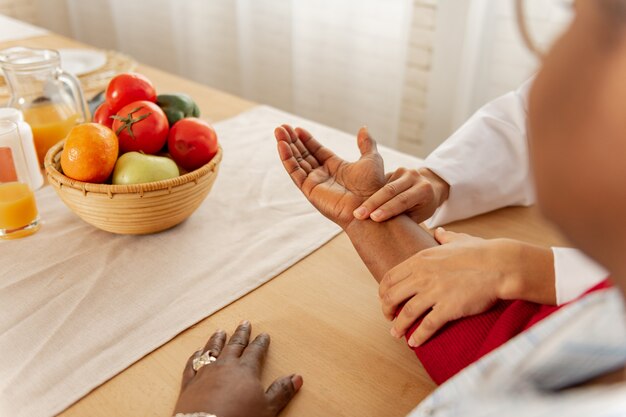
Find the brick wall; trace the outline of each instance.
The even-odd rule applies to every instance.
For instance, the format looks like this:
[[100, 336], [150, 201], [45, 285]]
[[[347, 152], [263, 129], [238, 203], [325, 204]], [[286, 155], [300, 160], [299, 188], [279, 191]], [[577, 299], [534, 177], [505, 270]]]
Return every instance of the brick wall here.
[[403, 151], [414, 154], [420, 154], [421, 141], [424, 127], [429, 77], [432, 65], [433, 41], [436, 20], [437, 6], [437, 0], [414, 0], [414, 5], [405, 73], [404, 87], [400, 117], [398, 140], [398, 147]]

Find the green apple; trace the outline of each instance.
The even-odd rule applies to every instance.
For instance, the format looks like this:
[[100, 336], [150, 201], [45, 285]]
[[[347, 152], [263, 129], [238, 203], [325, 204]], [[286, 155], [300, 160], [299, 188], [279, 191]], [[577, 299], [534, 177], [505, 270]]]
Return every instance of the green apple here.
[[180, 175], [176, 163], [172, 160], [166, 157], [150, 155], [137, 152], [129, 152], [124, 154], [118, 159], [114, 168], [112, 179], [112, 184], [120, 184], [124, 185], [146, 183], [174, 178]]

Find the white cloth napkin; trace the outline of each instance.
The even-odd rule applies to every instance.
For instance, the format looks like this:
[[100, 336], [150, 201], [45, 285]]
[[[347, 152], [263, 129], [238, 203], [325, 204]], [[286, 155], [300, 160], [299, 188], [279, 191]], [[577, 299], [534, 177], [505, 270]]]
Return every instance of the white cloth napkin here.
[[[304, 126], [342, 156], [355, 159], [358, 154], [355, 137], [268, 107], [258, 107], [215, 126], [225, 154], [214, 188], [201, 206], [187, 221], [168, 231], [148, 236], [119, 236], [98, 230], [79, 219], [62, 203], [50, 186], [36, 192], [37, 201], [44, 224], [37, 234], [20, 240], [0, 242], [0, 416], [51, 416], [61, 411], [99, 385], [187, 328], [266, 282], [322, 245], [339, 232], [339, 228], [315, 211], [291, 182], [278, 158], [272, 129], [282, 123]], [[382, 149], [388, 168], [419, 165], [418, 159], [390, 150]]]
[[44, 29], [12, 18], [4, 15], [0, 14], [0, 42], [10, 41], [45, 35], [49, 32]]

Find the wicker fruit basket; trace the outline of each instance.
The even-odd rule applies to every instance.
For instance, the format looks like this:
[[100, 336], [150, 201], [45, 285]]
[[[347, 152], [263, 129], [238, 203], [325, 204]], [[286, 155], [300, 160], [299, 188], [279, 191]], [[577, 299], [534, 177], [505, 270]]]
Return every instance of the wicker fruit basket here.
[[89, 224], [106, 231], [119, 234], [147, 234], [159, 232], [171, 228], [188, 218], [200, 205], [210, 191], [218, 174], [218, 170], [222, 157], [222, 147], [209, 163], [198, 169], [178, 177], [167, 180], [143, 184], [123, 185], [98, 184], [86, 183], [74, 180], [64, 175], [61, 168], [60, 161], [64, 140], [50, 149], [46, 156], [44, 164], [48, 180], [66, 205], [76, 214]]

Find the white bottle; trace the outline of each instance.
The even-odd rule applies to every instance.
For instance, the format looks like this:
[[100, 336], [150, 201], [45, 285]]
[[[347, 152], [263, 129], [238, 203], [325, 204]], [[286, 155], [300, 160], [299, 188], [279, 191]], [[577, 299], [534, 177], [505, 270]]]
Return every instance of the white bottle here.
[[29, 184], [32, 190], [36, 190], [42, 186], [44, 181], [40, 168], [34, 143], [32, 131], [30, 127], [24, 120], [23, 114], [20, 110], [13, 108], [0, 108], [0, 121], [8, 121], [14, 123], [17, 131], [17, 135], [4, 135], [0, 136], [0, 165], [0, 178], [6, 177], [5, 181], [13, 176], [18, 177], [13, 180]]

